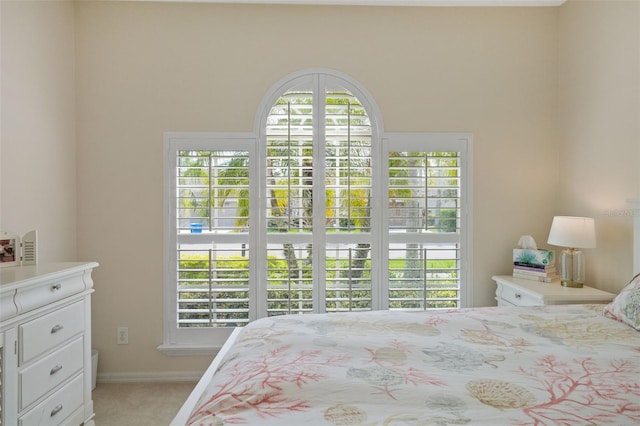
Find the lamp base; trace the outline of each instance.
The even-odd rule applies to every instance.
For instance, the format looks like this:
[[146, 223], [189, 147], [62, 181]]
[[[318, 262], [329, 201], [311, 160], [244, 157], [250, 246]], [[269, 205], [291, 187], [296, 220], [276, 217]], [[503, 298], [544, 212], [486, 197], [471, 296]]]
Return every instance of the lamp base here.
[[582, 288], [585, 281], [585, 265], [584, 256], [582, 252], [573, 248], [570, 248], [563, 250], [560, 259], [560, 277], [562, 286], [574, 288]]
[[581, 288], [583, 287], [583, 283], [574, 281], [566, 280], [561, 280], [561, 285], [566, 287], [577, 288]]

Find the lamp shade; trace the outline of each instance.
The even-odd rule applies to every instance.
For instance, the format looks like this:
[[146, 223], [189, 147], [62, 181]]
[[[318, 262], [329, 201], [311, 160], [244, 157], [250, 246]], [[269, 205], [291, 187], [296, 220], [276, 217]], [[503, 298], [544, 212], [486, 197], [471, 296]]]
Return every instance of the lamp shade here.
[[596, 248], [595, 223], [593, 218], [582, 217], [556, 216], [553, 219], [547, 243], [554, 245], [573, 248]]

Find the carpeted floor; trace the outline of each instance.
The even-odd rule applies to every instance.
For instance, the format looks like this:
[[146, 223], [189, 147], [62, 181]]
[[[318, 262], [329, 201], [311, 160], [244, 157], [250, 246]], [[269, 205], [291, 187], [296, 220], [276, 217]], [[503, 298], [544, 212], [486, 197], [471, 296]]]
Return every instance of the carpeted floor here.
[[92, 394], [94, 403], [95, 421], [96, 426], [161, 426], [169, 424], [193, 389], [196, 383], [98, 383]]

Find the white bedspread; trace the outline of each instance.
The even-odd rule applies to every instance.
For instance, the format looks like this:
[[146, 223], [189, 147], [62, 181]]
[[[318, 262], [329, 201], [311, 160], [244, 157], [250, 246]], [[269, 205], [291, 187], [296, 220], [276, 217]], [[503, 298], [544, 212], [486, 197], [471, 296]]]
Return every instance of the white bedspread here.
[[529, 308], [487, 308], [419, 313], [379, 311], [359, 313], [284, 316], [258, 320], [245, 327], [200, 399], [190, 418], [190, 424], [309, 425], [586, 425], [640, 425], [640, 332], [602, 315], [603, 305], [573, 305]]

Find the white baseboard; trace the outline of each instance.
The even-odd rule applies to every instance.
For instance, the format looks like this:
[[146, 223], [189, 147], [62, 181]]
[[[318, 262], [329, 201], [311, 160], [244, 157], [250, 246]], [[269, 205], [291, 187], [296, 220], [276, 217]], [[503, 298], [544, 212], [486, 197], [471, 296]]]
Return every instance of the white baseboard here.
[[182, 372], [164, 372], [142, 372], [120, 373], [106, 373], [97, 375], [97, 383], [150, 383], [157, 382], [197, 382], [201, 377], [204, 371]]

